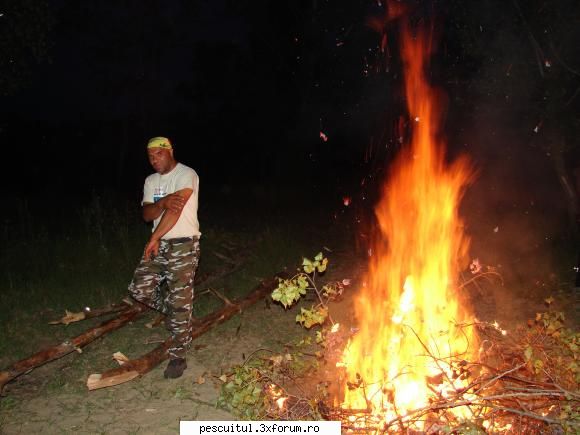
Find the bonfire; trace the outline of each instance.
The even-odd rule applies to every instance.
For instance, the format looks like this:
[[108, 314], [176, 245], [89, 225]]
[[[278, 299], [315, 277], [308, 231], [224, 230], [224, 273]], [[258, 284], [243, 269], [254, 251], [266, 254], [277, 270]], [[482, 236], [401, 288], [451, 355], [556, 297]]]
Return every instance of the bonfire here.
[[[569, 400], [566, 410], [577, 409], [579, 395], [563, 387], [559, 380], [569, 386], [578, 385], [573, 377], [557, 380], [533, 365], [533, 353], [541, 350], [515, 342], [508, 344], [507, 333], [497, 325], [478, 322], [467, 304], [456, 277], [467, 265], [469, 243], [458, 210], [463, 193], [474, 177], [474, 171], [465, 155], [448, 164], [445, 154], [445, 144], [440, 129], [441, 100], [438, 93], [427, 81], [426, 72], [433, 45], [429, 33], [419, 30], [415, 35], [407, 25], [401, 35], [401, 50], [404, 67], [406, 101], [412, 128], [410, 142], [403, 147], [391, 168], [375, 211], [381, 236], [375, 241], [368, 274], [355, 302], [359, 331], [347, 345], [338, 366], [343, 370], [342, 396], [335, 399], [333, 411], [328, 411], [327, 417], [343, 420], [343, 431], [370, 433], [479, 433], [530, 430], [543, 430], [560, 422], [553, 417], [562, 415], [562, 398]], [[536, 332], [546, 334], [544, 321]], [[570, 343], [575, 346], [578, 337], [570, 334]], [[568, 354], [566, 362], [574, 362], [575, 354]], [[527, 369], [534, 379], [522, 374]]]

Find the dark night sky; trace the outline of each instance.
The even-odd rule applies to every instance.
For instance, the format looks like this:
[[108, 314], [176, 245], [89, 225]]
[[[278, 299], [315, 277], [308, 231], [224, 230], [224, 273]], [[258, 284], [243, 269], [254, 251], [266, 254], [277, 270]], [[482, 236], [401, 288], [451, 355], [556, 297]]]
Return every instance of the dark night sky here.
[[[143, 179], [150, 171], [145, 156], [145, 143], [150, 136], [164, 135], [174, 139], [178, 159], [196, 168], [207, 190], [221, 191], [245, 185], [307, 187], [338, 200], [346, 192], [359, 196], [361, 179], [370, 175], [381, 178], [398, 147], [393, 128], [399, 116], [405, 117], [397, 43], [398, 20], [387, 19], [386, 2], [374, 0], [299, 1], [293, 2], [209, 0], [203, 1], [128, 1], [17, 0], [4, 2], [2, 15], [3, 83], [18, 83], [19, 87], [1, 97], [0, 139], [4, 149], [3, 187], [14, 197], [42, 196], [54, 190], [77, 199], [110, 188], [134, 198], [139, 195]], [[566, 208], [553, 157], [559, 142], [569, 144], [561, 154], [570, 173], [577, 165], [578, 99], [578, 19], [578, 4], [570, 0], [524, 2], [403, 1], [410, 21], [433, 23], [439, 47], [433, 58], [430, 78], [450, 96], [445, 127], [451, 155], [463, 150], [471, 155], [481, 175], [470, 199], [474, 209], [513, 203], [521, 214], [530, 203]], [[320, 137], [321, 130], [330, 138], [326, 143]]]
[[[210, 165], [227, 163], [227, 155], [233, 160], [246, 155], [268, 152], [268, 148], [285, 146], [280, 140], [295, 121], [298, 103], [294, 94], [296, 86], [295, 55], [291, 52], [294, 39], [293, 23], [284, 16], [266, 10], [268, 6], [237, 6], [230, 2], [88, 2], [79, 7], [76, 2], [55, 1], [48, 4], [54, 22], [48, 36], [50, 62], [26, 66], [31, 76], [20, 92], [5, 99], [5, 112], [10, 120], [4, 133], [26, 142], [19, 157], [30, 159], [29, 147], [48, 146], [51, 152], [37, 151], [37, 169], [53, 171], [45, 161], [58, 165], [73, 157], [93, 157], [93, 163], [106, 163], [121, 148], [126, 155], [122, 170], [131, 172], [147, 138], [153, 135], [168, 135], [178, 144], [182, 158], [203, 157], [210, 160]], [[104, 156], [98, 151], [100, 147], [112, 148]], [[137, 166], [144, 166], [142, 157]]]
[[[220, 180], [239, 182], [240, 176], [253, 183], [272, 176], [286, 165], [307, 165], [321, 158], [320, 127], [324, 128], [337, 147], [345, 145], [334, 131], [355, 111], [362, 96], [352, 96], [346, 86], [360, 86], [364, 51], [376, 49], [376, 36], [360, 42], [350, 52], [337, 44], [346, 26], [370, 34], [362, 23], [368, 7], [357, 5], [355, 17], [341, 9], [333, 10], [321, 5], [317, 11], [307, 1], [298, 6], [275, 5], [271, 2], [239, 2], [217, 1], [195, 2], [86, 2], [82, 5], [63, 0], [48, 2], [48, 8], [33, 12], [37, 14], [50, 14], [51, 25], [44, 38], [48, 61], [25, 63], [22, 67], [28, 75], [20, 90], [4, 99], [4, 138], [18, 141], [16, 160], [24, 159], [40, 174], [58, 178], [63, 169], [76, 171], [77, 178], [89, 177], [91, 185], [99, 172], [108, 173], [107, 181], [118, 187], [148, 171], [142, 147], [149, 136], [166, 134], [176, 142], [179, 157]], [[9, 20], [12, 14], [6, 13], [1, 19]], [[334, 153], [325, 157], [332, 164]]]

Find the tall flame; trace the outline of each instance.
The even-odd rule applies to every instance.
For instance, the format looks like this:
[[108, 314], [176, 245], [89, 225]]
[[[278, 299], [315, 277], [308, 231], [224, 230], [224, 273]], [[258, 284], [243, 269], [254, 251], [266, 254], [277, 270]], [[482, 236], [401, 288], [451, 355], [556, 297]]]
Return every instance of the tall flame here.
[[413, 125], [411, 141], [401, 152], [391, 169], [390, 178], [384, 187], [382, 197], [375, 210], [382, 237], [378, 242], [369, 269], [366, 286], [362, 288], [356, 302], [359, 331], [345, 351], [343, 359], [351, 385], [364, 383], [364, 388], [346, 389], [343, 406], [352, 409], [366, 409], [370, 407], [388, 417], [388, 413], [404, 414], [408, 411], [426, 406], [435, 388], [427, 382], [434, 377], [445, 378], [450, 381], [445, 388], [456, 388], [443, 362], [450, 357], [464, 355], [474, 340], [464, 329], [455, 327], [470, 315], [459, 303], [454, 289], [459, 263], [467, 253], [469, 241], [463, 234], [462, 223], [458, 215], [458, 204], [471, 177], [470, 167], [466, 159], [459, 159], [449, 165], [445, 161], [445, 147], [438, 130], [441, 109], [435, 90], [427, 82], [424, 69], [432, 49], [429, 34], [420, 31], [414, 38], [407, 28], [403, 33], [401, 47], [405, 70], [405, 87], [408, 109]]

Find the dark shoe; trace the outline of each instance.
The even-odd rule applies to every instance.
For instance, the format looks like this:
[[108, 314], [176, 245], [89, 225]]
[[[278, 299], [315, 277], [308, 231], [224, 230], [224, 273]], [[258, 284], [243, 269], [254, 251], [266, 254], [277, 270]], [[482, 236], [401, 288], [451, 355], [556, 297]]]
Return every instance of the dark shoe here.
[[164, 378], [177, 378], [181, 377], [184, 371], [187, 367], [186, 360], [182, 358], [175, 359], [171, 359], [167, 367], [164, 372]]

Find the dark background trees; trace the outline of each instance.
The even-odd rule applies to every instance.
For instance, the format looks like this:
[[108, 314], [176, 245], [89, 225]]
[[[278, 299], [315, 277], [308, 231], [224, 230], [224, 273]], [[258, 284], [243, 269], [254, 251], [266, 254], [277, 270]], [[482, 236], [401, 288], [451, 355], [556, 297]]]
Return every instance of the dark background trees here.
[[[225, 192], [245, 184], [273, 190], [281, 186], [309, 189], [337, 200], [347, 192], [360, 200], [362, 208], [371, 209], [372, 183], [385, 177], [388, 161], [400, 145], [394, 128], [406, 117], [400, 89], [396, 9], [415, 22], [431, 22], [439, 43], [430, 72], [431, 80], [449, 94], [446, 125], [451, 155], [467, 150], [480, 170], [480, 181], [473, 189], [473, 209], [485, 209], [516, 202], [522, 214], [531, 203], [568, 210], [571, 223], [578, 203], [573, 174], [578, 165], [579, 43], [579, 5], [573, 0], [545, 1], [383, 1], [357, 0], [277, 2], [267, 1], [97, 1], [77, 2], [68, 0], [20, 1], [3, 2], [0, 46], [3, 52], [0, 81], [3, 85], [1, 140], [8, 155], [2, 182], [16, 196], [44, 190], [83, 199], [92, 192], [110, 189], [134, 197], [139, 195], [143, 178], [149, 171], [142, 147], [152, 135], [167, 135], [175, 141], [179, 158], [197, 168], [206, 187]], [[521, 194], [534, 184], [532, 199]], [[34, 175], [22, 176], [22, 167]]]

